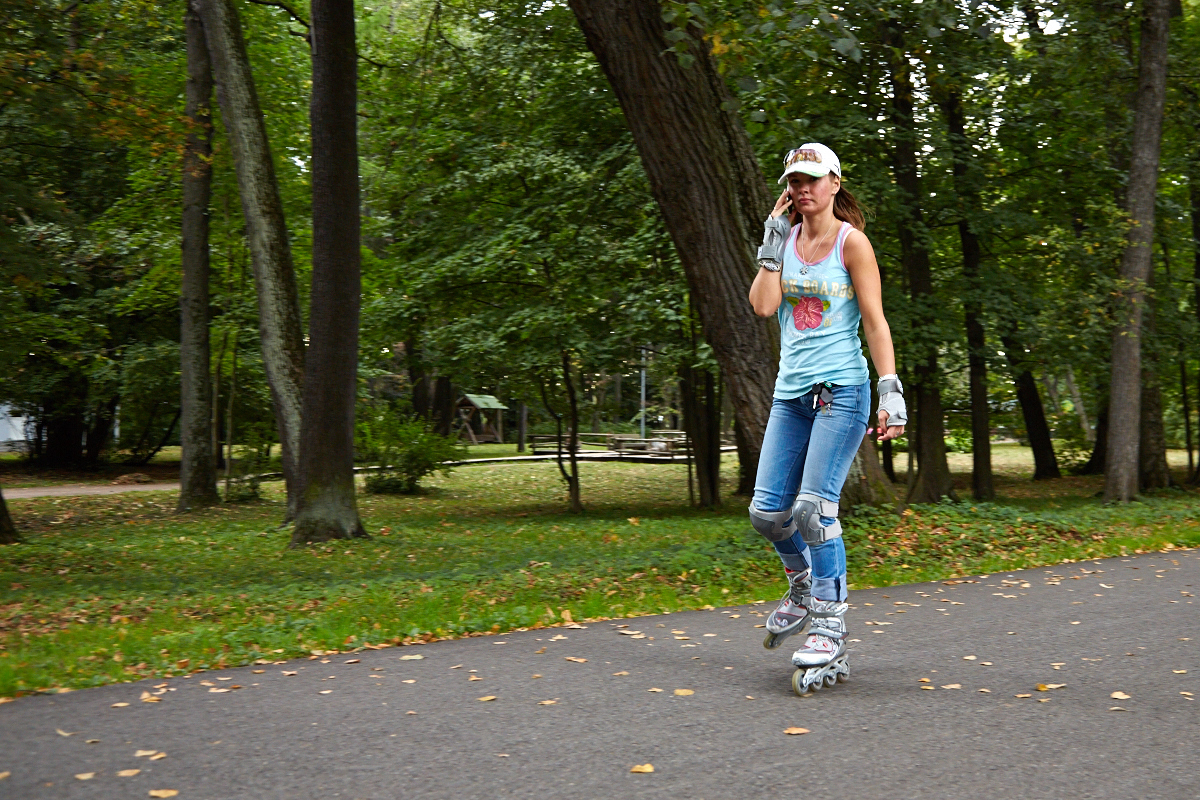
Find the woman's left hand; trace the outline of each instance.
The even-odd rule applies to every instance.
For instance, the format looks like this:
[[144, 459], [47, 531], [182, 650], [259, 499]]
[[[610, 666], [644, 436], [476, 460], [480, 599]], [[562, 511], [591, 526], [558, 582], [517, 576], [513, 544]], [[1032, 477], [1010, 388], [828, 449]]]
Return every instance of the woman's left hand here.
[[887, 411], [881, 409], [878, 413], [878, 430], [881, 432], [878, 438], [878, 442], [883, 442], [898, 438], [904, 434], [905, 430], [905, 425], [891, 426], [887, 426], [887, 421], [890, 415]]

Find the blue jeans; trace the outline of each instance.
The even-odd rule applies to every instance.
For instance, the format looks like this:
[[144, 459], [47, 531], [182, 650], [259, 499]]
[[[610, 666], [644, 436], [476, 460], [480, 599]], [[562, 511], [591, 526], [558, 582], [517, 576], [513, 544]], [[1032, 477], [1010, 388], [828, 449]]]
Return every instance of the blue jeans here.
[[[870, 385], [866, 383], [856, 386], [834, 386], [832, 404], [816, 409], [812, 392], [795, 399], [774, 399], [762, 446], [753, 501], [755, 507], [764, 512], [776, 512], [791, 508], [798, 493], [815, 495], [837, 503], [850, 467], [866, 432], [871, 400]], [[844, 542], [840, 536], [809, 548], [799, 531], [789, 538], [773, 544], [786, 568], [798, 571], [813, 569], [813, 596], [819, 600], [842, 601], [846, 599], [846, 559]], [[833, 518], [822, 516], [821, 523], [827, 526], [835, 522]]]

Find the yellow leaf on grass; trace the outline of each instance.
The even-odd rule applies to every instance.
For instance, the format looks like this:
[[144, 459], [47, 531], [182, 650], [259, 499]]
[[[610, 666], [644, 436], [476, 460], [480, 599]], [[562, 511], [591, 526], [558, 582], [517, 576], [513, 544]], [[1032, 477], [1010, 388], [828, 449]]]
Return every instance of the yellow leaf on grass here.
[[561, 613], [561, 617], [564, 621], [569, 623], [573, 621], [571, 613], [569, 609], [564, 609]]
[[85, 773], [79, 773], [74, 775], [75, 778], [79, 780], [92, 780], [95, 776], [95, 772], [87, 772]]
[[587, 663], [587, 658], [572, 657], [565, 657], [565, 660], [576, 663]]
[[629, 772], [634, 773], [641, 773], [646, 774], [655, 772], [652, 764], [648, 763], [643, 765], [634, 765]]
[[137, 750], [134, 755], [136, 757], [142, 757], [154, 755], [159, 751], [156, 750]]
[[179, 792], [173, 789], [157, 789], [149, 791], [149, 796], [153, 798], [169, 798], [177, 796]]
[[694, 691], [689, 689], [675, 689], [674, 694], [678, 696], [690, 696], [694, 694]]
[[484, 696], [477, 699], [482, 702], [494, 701], [498, 696], [488, 696]]
[[806, 734], [810, 732], [810, 730], [802, 727], [787, 727], [783, 732], [788, 735], [801, 735]]
[[119, 777], [131, 777], [135, 776], [142, 771], [139, 769], [128, 769], [124, 770], [120, 770], [115, 774]]
[[1110, 694], [1110, 696], [1113, 699], [1124, 700], [1131, 699], [1131, 696], [1126, 693], [1122, 691], [1116, 691]]

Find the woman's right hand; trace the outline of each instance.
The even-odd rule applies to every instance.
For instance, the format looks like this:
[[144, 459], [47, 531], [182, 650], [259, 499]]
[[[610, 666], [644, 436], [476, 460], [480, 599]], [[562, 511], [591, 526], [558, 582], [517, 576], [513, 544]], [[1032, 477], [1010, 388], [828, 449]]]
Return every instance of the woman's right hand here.
[[786, 188], [778, 198], [770, 216], [772, 218], [777, 218], [788, 211], [792, 203]]

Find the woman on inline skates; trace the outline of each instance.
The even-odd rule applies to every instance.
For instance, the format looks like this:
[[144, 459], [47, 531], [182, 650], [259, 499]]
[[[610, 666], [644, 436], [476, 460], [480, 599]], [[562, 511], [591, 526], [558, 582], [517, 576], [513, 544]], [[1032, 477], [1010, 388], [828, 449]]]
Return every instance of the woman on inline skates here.
[[758, 316], [777, 316], [781, 330], [781, 352], [773, 404], [763, 441], [750, 515], [753, 527], [773, 544], [785, 568], [790, 589], [767, 621], [765, 647], [775, 649], [788, 637], [809, 628], [809, 635], [791, 658], [797, 669], [792, 683], [797, 694], [849, 675], [845, 653], [846, 559], [837, 506], [844, 481], [867, 428], [871, 399], [868, 370], [858, 333], [860, 321], [878, 374], [880, 442], [902, 436], [907, 418], [890, 332], [882, 307], [880, 275], [873, 249], [864, 232], [864, 215], [853, 196], [842, 187], [840, 161], [826, 145], [809, 143], [789, 152], [779, 183], [788, 183], [770, 215], [749, 300]]

